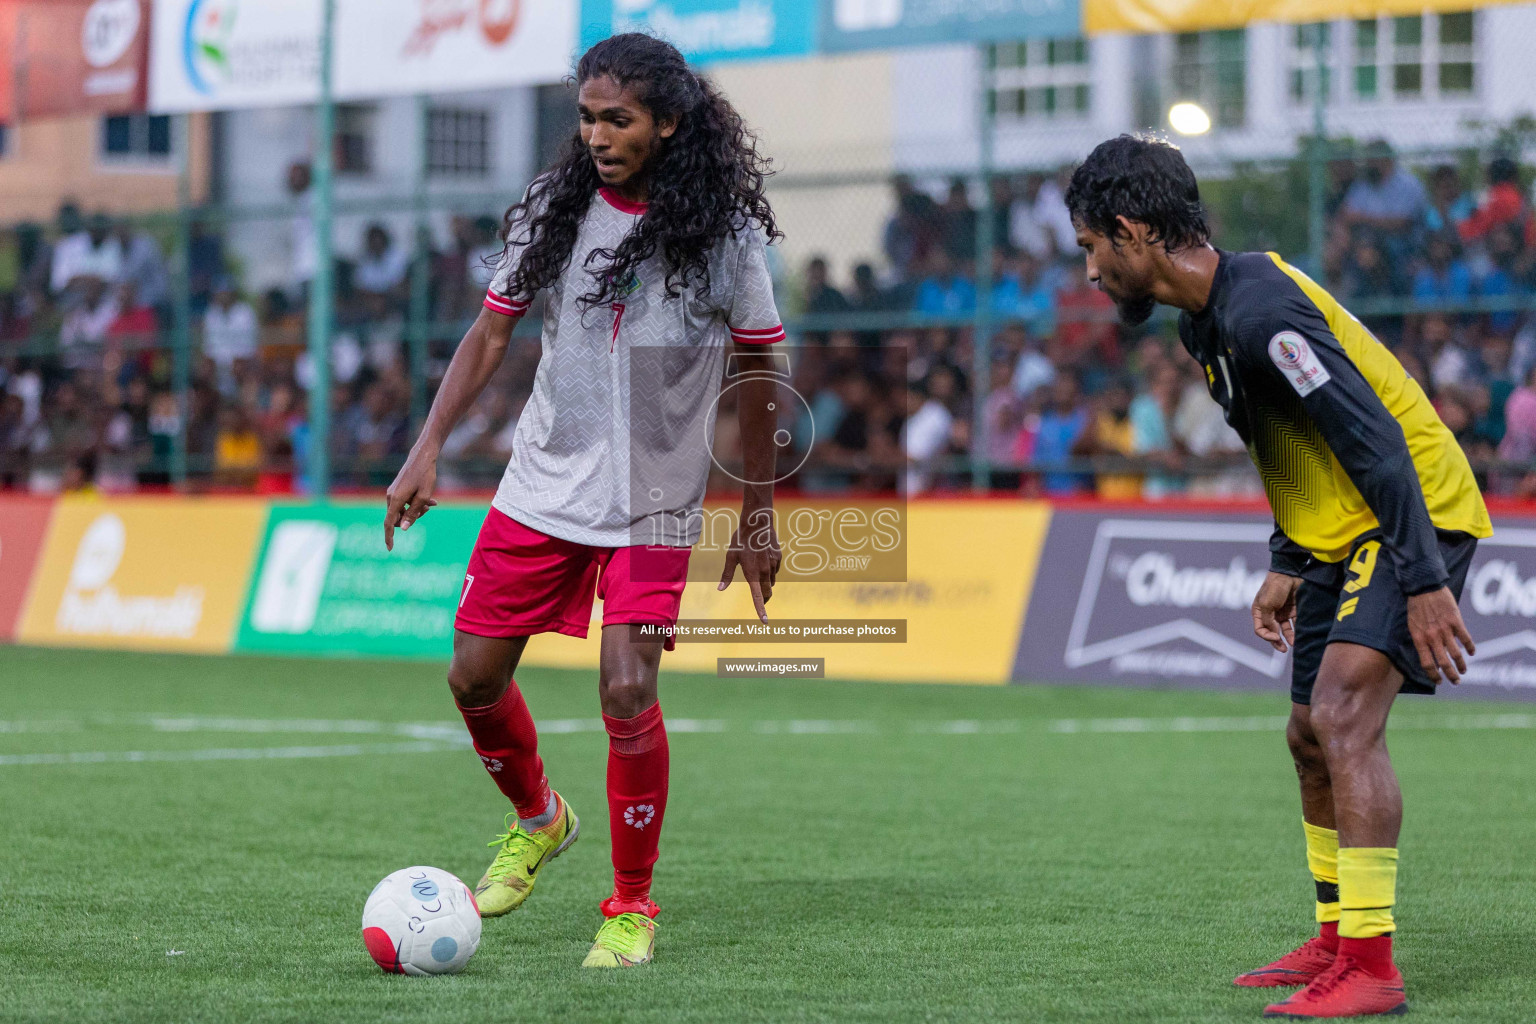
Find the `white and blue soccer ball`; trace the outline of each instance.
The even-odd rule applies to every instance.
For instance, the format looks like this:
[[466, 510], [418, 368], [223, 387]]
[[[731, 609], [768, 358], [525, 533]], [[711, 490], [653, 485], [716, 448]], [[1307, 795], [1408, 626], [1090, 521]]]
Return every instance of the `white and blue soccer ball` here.
[[372, 958], [385, 972], [422, 976], [458, 973], [476, 951], [481, 937], [481, 920], [472, 892], [459, 878], [442, 869], [417, 865], [397, 871], [384, 878], [369, 895], [362, 914], [363, 939]]

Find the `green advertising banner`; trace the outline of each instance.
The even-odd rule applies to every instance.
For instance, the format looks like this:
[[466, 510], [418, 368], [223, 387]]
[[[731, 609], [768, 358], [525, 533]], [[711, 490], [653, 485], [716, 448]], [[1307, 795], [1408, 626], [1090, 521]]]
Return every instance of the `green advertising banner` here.
[[278, 503], [271, 510], [235, 646], [236, 651], [447, 657], [451, 652], [454, 617], [469, 556], [485, 514], [484, 508], [439, 506], [407, 531], [396, 531], [393, 553], [383, 547], [382, 509], [376, 502], [365, 505], [310, 505]]

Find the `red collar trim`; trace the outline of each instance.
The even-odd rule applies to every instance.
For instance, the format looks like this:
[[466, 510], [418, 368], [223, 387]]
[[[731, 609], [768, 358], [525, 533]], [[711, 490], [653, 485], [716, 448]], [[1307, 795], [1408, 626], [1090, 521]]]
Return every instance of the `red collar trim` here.
[[598, 194], [613, 208], [624, 213], [634, 215], [643, 215], [646, 211], [649, 204], [632, 202], [623, 198], [609, 188], [601, 187]]

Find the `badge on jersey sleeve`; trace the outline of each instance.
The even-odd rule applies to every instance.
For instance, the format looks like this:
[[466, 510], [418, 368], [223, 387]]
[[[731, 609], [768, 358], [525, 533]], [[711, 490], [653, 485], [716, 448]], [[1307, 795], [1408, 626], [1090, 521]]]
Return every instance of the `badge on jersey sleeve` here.
[[1269, 342], [1268, 351], [1271, 359], [1299, 395], [1305, 397], [1330, 380], [1330, 376], [1307, 341], [1298, 332], [1284, 331], [1273, 336]]

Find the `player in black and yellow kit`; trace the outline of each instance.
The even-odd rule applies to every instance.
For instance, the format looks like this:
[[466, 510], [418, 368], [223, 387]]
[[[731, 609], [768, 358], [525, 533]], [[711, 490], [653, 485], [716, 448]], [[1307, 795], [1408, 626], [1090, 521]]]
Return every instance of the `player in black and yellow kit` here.
[[1316, 283], [1272, 253], [1231, 253], [1212, 248], [1195, 178], [1178, 149], [1155, 137], [1122, 136], [1099, 145], [1075, 173], [1066, 197], [1091, 278], [1115, 302], [1127, 323], [1143, 323], [1159, 302], [1180, 308], [1179, 335], [1257, 466], [1275, 517], [1271, 569], [1253, 604], [1254, 631], [1280, 651], [1294, 646], [1291, 717], [1286, 734], [1300, 780], [1308, 861], [1316, 883], [1319, 935], [1278, 961], [1235, 979], [1242, 986], [1306, 986], [1264, 1015], [1309, 1018], [1405, 1012], [1404, 984], [1391, 955], [1401, 796], [1384, 741], [1385, 722], [1397, 693], [1433, 693], [1441, 676], [1456, 683], [1474, 646], [1456, 605], [1478, 540], [1491, 534], [1490, 522], [1468, 462], [1421, 388], [1367, 329]]

